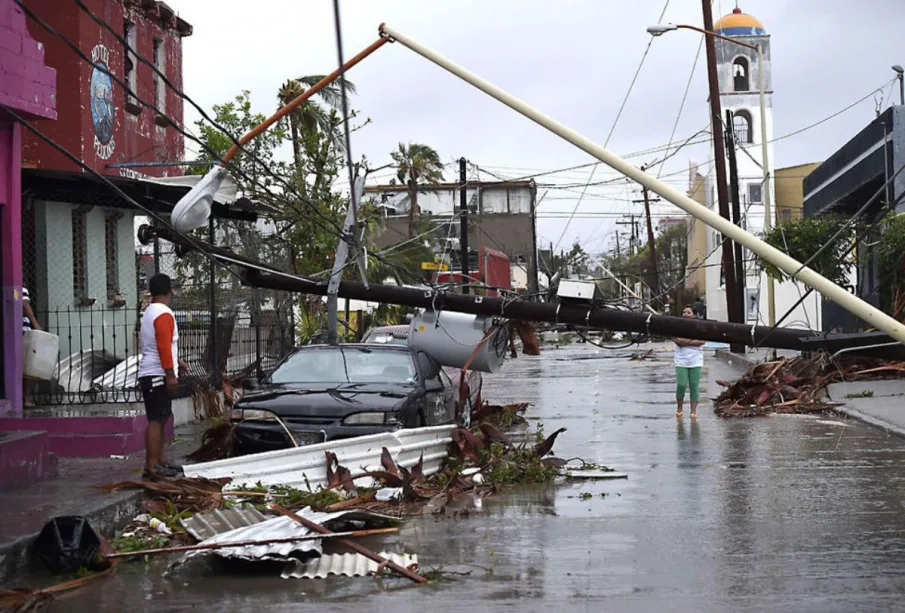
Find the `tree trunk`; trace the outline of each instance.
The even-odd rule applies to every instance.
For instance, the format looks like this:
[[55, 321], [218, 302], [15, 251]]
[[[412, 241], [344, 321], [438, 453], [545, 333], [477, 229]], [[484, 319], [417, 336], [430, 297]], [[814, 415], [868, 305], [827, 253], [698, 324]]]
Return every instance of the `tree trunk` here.
[[294, 158], [296, 172], [301, 174], [302, 170], [301, 148], [299, 138], [298, 119], [294, 112], [290, 117], [291, 136]]

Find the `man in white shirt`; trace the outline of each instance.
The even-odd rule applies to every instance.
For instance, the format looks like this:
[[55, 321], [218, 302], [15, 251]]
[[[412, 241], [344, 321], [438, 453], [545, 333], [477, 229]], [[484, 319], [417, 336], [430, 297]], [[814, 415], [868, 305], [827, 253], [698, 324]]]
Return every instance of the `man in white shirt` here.
[[141, 359], [138, 376], [139, 385], [143, 396], [148, 424], [145, 431], [146, 461], [143, 478], [153, 480], [159, 477], [177, 477], [181, 472], [180, 467], [168, 464], [165, 458], [164, 428], [172, 413], [172, 395], [178, 388], [177, 365], [184, 373], [188, 368], [187, 364], [178, 357], [178, 329], [173, 311], [169, 307], [172, 295], [172, 284], [168, 275], [158, 274], [151, 278], [148, 285], [151, 296], [151, 303], [142, 315], [139, 336]]

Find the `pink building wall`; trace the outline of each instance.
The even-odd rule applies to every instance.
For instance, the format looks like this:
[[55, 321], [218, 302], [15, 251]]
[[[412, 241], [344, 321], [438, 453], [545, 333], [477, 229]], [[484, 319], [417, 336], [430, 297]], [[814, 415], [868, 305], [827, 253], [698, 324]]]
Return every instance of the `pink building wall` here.
[[[22, 313], [21, 192], [22, 136], [23, 126], [0, 107], [0, 263], [0, 283], [2, 287], [0, 298], [0, 310], [2, 321], [2, 392], [0, 396], [0, 416], [22, 416]], [[42, 119], [56, 119], [56, 71], [44, 64], [44, 47], [29, 35], [23, 11], [11, 0], [0, 0], [0, 105], [8, 108], [27, 121]]]

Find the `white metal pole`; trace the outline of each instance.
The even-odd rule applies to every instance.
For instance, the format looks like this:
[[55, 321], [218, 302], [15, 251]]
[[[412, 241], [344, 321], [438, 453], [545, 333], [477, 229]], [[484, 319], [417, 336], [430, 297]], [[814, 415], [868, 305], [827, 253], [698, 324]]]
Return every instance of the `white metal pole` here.
[[[772, 226], [772, 217], [773, 213], [771, 183], [771, 177], [768, 147], [767, 116], [765, 101], [765, 74], [763, 52], [763, 46], [758, 43], [757, 48], [760, 97], [760, 114], [761, 130], [763, 174], [764, 232], [769, 232]], [[768, 322], [770, 326], [774, 326], [776, 321], [774, 285], [774, 279], [767, 274], [767, 292]]]
[[803, 268], [801, 263], [732, 223], [706, 207], [697, 203], [686, 195], [646, 173], [597, 144], [488, 82], [387, 26], [383, 23], [380, 27], [381, 34], [407, 47], [556, 134], [622, 174], [659, 195], [724, 235], [737, 242], [776, 266], [787, 274], [798, 279], [860, 318], [869, 325], [888, 334], [899, 341], [905, 343], [905, 326], [891, 317], [808, 268]]

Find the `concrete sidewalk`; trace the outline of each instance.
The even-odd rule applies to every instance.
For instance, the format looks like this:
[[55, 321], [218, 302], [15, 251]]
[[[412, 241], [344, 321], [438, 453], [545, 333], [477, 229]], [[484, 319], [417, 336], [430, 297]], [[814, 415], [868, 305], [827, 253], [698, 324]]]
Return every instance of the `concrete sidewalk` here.
[[[142, 493], [137, 491], [107, 493], [96, 487], [114, 481], [140, 479], [144, 456], [143, 451], [122, 459], [104, 458], [58, 458], [58, 477], [21, 487], [0, 492], [0, 586], [22, 577], [26, 571], [40, 568], [30, 556], [30, 543], [47, 522], [56, 517], [70, 515], [84, 515], [96, 531], [109, 537], [141, 511]], [[175, 438], [169, 449], [170, 461], [182, 463], [186, 455], [197, 448], [207, 423], [192, 423], [176, 427]]]

